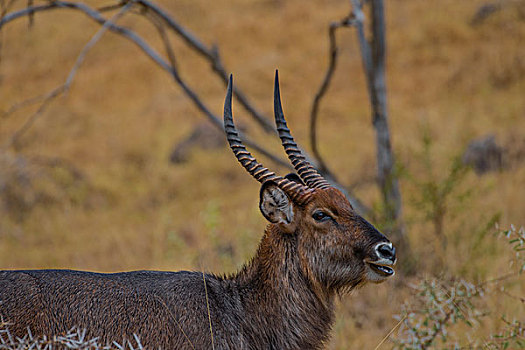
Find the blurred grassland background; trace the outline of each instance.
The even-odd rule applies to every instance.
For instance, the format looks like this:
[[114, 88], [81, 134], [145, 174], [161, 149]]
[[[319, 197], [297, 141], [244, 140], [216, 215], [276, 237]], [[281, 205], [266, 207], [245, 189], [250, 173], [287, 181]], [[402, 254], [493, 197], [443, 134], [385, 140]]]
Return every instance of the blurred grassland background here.
[[[66, 268], [107, 272], [140, 269], [177, 270], [181, 269], [232, 272], [253, 255], [266, 224], [258, 209], [259, 185], [238, 164], [226, 146], [211, 150], [195, 149], [184, 164], [171, 164], [168, 158], [175, 144], [186, 138], [197, 124], [207, 122], [168, 75], [152, 64], [134, 45], [108, 32], [88, 54], [68, 94], [55, 100], [14, 148], [0, 151], [0, 268]], [[513, 1], [475, 26], [470, 21], [486, 1], [386, 0], [387, 34], [387, 89], [393, 147], [398, 165], [406, 228], [417, 259], [416, 276], [404, 276], [401, 270], [393, 281], [367, 287], [341, 299], [331, 349], [372, 348], [397, 322], [392, 316], [400, 313], [402, 303], [411, 298], [410, 282], [432, 276], [459, 276], [476, 282], [500, 275], [508, 266], [507, 247], [493, 235], [495, 221], [502, 228], [525, 225], [525, 162], [515, 162], [505, 169], [480, 176], [467, 170], [456, 176], [453, 168], [469, 141], [491, 133], [510, 152], [525, 153], [525, 2]], [[312, 101], [327, 67], [328, 24], [349, 14], [348, 1], [226, 1], [187, 0], [157, 2], [207, 44], [217, 43], [225, 66], [234, 74], [235, 80], [259, 109], [272, 116], [273, 73], [279, 68], [284, 109], [292, 131], [298, 142], [308, 148], [308, 119]], [[319, 135], [321, 152], [343, 183], [356, 184], [355, 191], [365, 203], [378, 209], [381, 202], [375, 176], [375, 136], [371, 121], [366, 86], [354, 28], [338, 31], [340, 54], [336, 75], [321, 106]], [[100, 27], [89, 19], [68, 9], [36, 14], [34, 26], [28, 29], [27, 18], [15, 21], [1, 30], [0, 110], [6, 111], [15, 103], [49, 91], [63, 83], [82, 48]], [[186, 47], [178, 37], [172, 37], [180, 73], [217, 115], [221, 115], [226, 88], [200, 56]], [[441, 186], [449, 179], [453, 186], [444, 201], [443, 232], [448, 242], [444, 251], [436, 234], [428, 188]], [[261, 143], [283, 156], [278, 139], [259, 132], [246, 112], [234, 100], [234, 117]], [[0, 120], [0, 144], [4, 144], [38, 107], [32, 105]], [[156, 30], [140, 17], [129, 13], [118, 23], [127, 25], [161, 47]], [[523, 319], [524, 304], [501, 295], [489, 300], [499, 310]], [[488, 317], [471, 333], [480, 335], [501, 323], [500, 317]], [[523, 278], [512, 286], [514, 293], [524, 295]], [[67, 167], [51, 166], [42, 159], [61, 159]], [[266, 165], [282, 173], [286, 171], [253, 152]], [[107, 4], [100, 1], [86, 1], [95, 7]]]

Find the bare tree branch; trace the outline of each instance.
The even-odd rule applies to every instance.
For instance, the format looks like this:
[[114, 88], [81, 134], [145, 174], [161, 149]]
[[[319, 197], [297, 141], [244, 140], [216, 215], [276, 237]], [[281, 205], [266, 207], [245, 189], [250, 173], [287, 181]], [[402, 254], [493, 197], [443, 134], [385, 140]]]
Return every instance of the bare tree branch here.
[[[174, 52], [162, 22], [158, 21], [158, 17], [151, 16], [146, 17], [154, 24], [162, 40], [169, 60], [171, 65], [172, 71], [172, 75], [175, 74], [179, 77], [174, 79], [180, 79], [180, 75], [178, 73], [176, 61]], [[241, 136], [246, 144], [255, 149], [261, 153], [274, 162], [290, 169], [293, 167], [288, 163], [265, 149], [252, 141], [241, 134]], [[221, 133], [223, 130], [223, 123], [219, 120], [220, 127]], [[215, 119], [219, 119], [218, 118], [214, 116]]]
[[3, 151], [11, 147], [17, 148], [18, 141], [23, 134], [28, 130], [29, 130], [34, 123], [38, 118], [47, 108], [50, 103], [58, 96], [65, 91], [65, 86], [61, 85], [45, 95], [44, 99], [38, 110], [28, 117], [21, 127], [14, 132], [6, 143], [2, 147]]
[[96, 11], [97, 11], [101, 13], [116, 10], [120, 8], [125, 4], [123, 3], [125, 2], [121, 1], [120, 2], [108, 5], [103, 6], [96, 9]]
[[337, 65], [338, 51], [336, 36], [336, 30], [342, 27], [349, 27], [354, 25], [353, 13], [339, 21], [331, 23], [329, 27], [329, 64], [323, 80], [320, 87], [315, 96], [312, 106], [310, 117], [310, 141], [314, 158], [318, 168], [322, 175], [329, 180], [332, 184], [343, 192], [349, 200], [354, 208], [362, 215], [371, 215], [373, 212], [352, 193], [352, 186], [342, 186], [337, 178], [327, 165], [320, 153], [318, 148], [317, 137], [317, 128], [318, 112], [321, 101], [327, 91], [334, 73]]
[[[78, 56], [73, 67], [69, 73], [65, 83], [51, 91], [45, 98], [38, 110], [28, 118], [24, 124], [15, 132], [3, 147], [5, 149], [15, 146], [20, 137], [29, 129], [38, 118], [47, 108], [50, 103], [58, 96], [68, 91], [79, 68], [88, 52], [101, 38], [110, 26], [127, 12], [131, 7], [134, 1], [131, 1], [109, 20], [105, 22], [101, 29], [98, 31], [84, 47]], [[26, 8], [28, 17], [30, 18], [34, 15], [33, 6], [29, 6]], [[27, 100], [27, 101], [31, 102], [37, 99]], [[0, 20], [0, 30], [2, 25]]]
[[394, 158], [391, 147], [386, 98], [385, 71], [385, 54], [386, 50], [385, 35], [384, 5], [382, 0], [370, 0], [372, 23], [372, 39], [369, 43], [365, 36], [364, 22], [365, 18], [362, 9], [362, 3], [358, 0], [351, 0], [362, 58], [363, 66], [366, 74], [368, 90], [372, 108], [372, 120], [376, 133], [377, 177], [383, 198], [385, 219], [393, 225], [393, 239], [408, 248], [401, 220], [402, 213], [401, 208], [401, 197], [397, 178], [394, 172]]
[[[147, 0], [138, 0], [138, 3], [151, 11], [166, 23], [166, 25], [180, 36], [191, 47], [203, 57], [209, 61], [213, 70], [221, 79], [226, 87], [227, 86], [229, 75], [223, 64], [219, 54], [219, 50], [217, 46], [209, 48], [205, 45], [193, 34], [182, 26], [157, 5]], [[242, 91], [237, 87], [233, 87], [233, 92], [236, 98], [241, 104], [252, 116], [266, 132], [275, 132], [275, 128], [268, 118], [266, 117], [253, 106]]]
[[164, 45], [165, 50], [172, 69], [177, 69], [176, 58], [174, 52], [163, 24], [157, 17], [146, 14], [146, 18], [147, 18], [153, 23], [157, 30], [161, 38]]
[[336, 68], [337, 63], [338, 51], [335, 33], [338, 28], [351, 26], [353, 23], [351, 16], [348, 16], [340, 21], [331, 23], [329, 27], [329, 65], [325, 74], [325, 76], [314, 98], [310, 115], [310, 141], [313, 155], [318, 165], [318, 170], [333, 177], [335, 177], [326, 164], [319, 152], [317, 140], [317, 125], [319, 105], [326, 92], [327, 91]]
[[1, 112], [0, 115], [0, 119], [4, 119], [8, 117], [12, 114], [21, 109], [26, 107], [37, 103], [44, 99], [45, 99], [48, 94], [41, 94], [43, 95], [38, 95], [24, 100], [20, 102], [15, 103], [10, 107], [6, 110]]
[[[80, 3], [64, 1], [53, 1], [45, 5], [37, 5], [7, 14], [0, 21], [0, 30], [5, 24], [21, 17], [26, 16], [30, 13], [34, 13], [61, 8], [78, 10], [101, 25], [106, 25], [109, 30], [124, 37], [132, 42], [136, 45], [159, 66], [170, 74], [187, 95], [199, 109], [203, 112], [210, 122], [222, 131], [223, 128], [221, 119], [214, 115], [198, 96], [181, 78], [177, 70], [172, 67], [153, 49], [139, 36], [134, 32], [128, 28], [122, 27], [108, 21], [97, 11], [84, 4]], [[71, 83], [74, 76], [74, 72], [71, 72], [65, 84], [50, 92], [46, 97], [40, 108], [27, 121], [22, 128], [17, 131], [6, 145], [6, 147], [10, 147], [33, 123], [45, 110], [52, 99], [59, 95], [67, 89]], [[290, 164], [282, 159], [274, 155], [263, 147], [248, 138], [243, 136], [246, 144], [280, 165], [291, 168]], [[130, 1], [129, 4], [135, 3], [135, 1]]]
[[[189, 98], [214, 126], [222, 130], [223, 128], [221, 119], [212, 113], [199, 97], [185, 82], [181, 77], [176, 66], [175, 56], [169, 42], [165, 28], [160, 29], [158, 20], [153, 22], [161, 37], [168, 57], [169, 63], [162, 58], [143, 38], [130, 29], [112, 23], [108, 23], [101, 13], [84, 4], [75, 2], [54, 0], [42, 5], [35, 5], [6, 14], [0, 21], [0, 29], [7, 23], [19, 18], [30, 14], [59, 8], [76, 10], [83, 13], [101, 25], [107, 25], [107, 29], [129, 40], [139, 47], [156, 65], [168, 72]], [[151, 14], [147, 18], [152, 20], [151, 13], [155, 16], [169, 28], [182, 37], [198, 52], [211, 62], [215, 72], [225, 80], [227, 73], [221, 61], [216, 48], [209, 49], [204, 45], [192, 34], [187, 31], [156, 5], [146, 0], [124, 1], [117, 4], [104, 6], [99, 10], [106, 11], [113, 10], [131, 3], [138, 4], [148, 11], [140, 11], [141, 15]], [[357, 211], [365, 215], [369, 210], [335, 179], [334, 175], [322, 173], [333, 185], [343, 191]], [[264, 155], [275, 163], [291, 169], [291, 165], [248, 138], [243, 137], [246, 144]], [[38, 111], [27, 122], [21, 133], [28, 129], [34, 121], [46, 108], [50, 100], [64, 92], [62, 86], [48, 94]], [[255, 115], [259, 114], [251, 105], [240, 91], [236, 89], [236, 96], [239, 101], [256, 119]], [[65, 85], [68, 89], [74, 75], [70, 75]], [[273, 126], [264, 129], [267, 131], [274, 130]], [[271, 125], [265, 118], [267, 126]], [[15, 140], [20, 136], [15, 135]], [[305, 152], [305, 157], [309, 158]]]

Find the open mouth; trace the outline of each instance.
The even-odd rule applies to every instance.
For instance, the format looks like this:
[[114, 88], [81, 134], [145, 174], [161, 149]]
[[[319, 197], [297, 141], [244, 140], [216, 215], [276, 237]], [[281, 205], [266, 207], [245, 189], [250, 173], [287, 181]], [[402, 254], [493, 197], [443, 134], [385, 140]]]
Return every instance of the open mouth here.
[[378, 263], [367, 262], [367, 263], [371, 268], [374, 272], [378, 273], [378, 274], [386, 277], [394, 275], [395, 272], [393, 268], [389, 267], [391, 266], [376, 264]]

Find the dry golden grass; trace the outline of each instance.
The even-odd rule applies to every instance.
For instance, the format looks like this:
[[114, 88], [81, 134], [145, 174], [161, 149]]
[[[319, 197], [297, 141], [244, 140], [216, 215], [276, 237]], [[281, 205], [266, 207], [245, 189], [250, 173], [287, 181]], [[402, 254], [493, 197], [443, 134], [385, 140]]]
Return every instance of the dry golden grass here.
[[[266, 223], [257, 210], [258, 184], [239, 167], [228, 149], [193, 152], [190, 162], [175, 167], [167, 161], [173, 145], [204, 119], [176, 85], [129, 42], [109, 33], [88, 54], [69, 93], [55, 101], [21, 140], [19, 155], [57, 157], [69, 161], [86, 176], [78, 182], [62, 169], [29, 169], [37, 198], [28, 198], [24, 216], [18, 219], [4, 210], [0, 217], [0, 268], [67, 268], [102, 271], [141, 269], [203, 269], [218, 272], [232, 271], [253, 254]], [[387, 78], [391, 131], [398, 162], [416, 179], [428, 179], [421, 158], [422, 130], [428, 129], [433, 141], [431, 156], [434, 180], [444, 178], [452, 161], [472, 138], [491, 133], [504, 142], [525, 136], [525, 4], [514, 2], [476, 27], [468, 23], [484, 1], [387, 1], [388, 68]], [[165, 9], [207, 43], [218, 43], [226, 66], [234, 73], [237, 86], [242, 87], [260, 109], [270, 116], [274, 68], [280, 69], [284, 109], [297, 141], [307, 145], [307, 116], [327, 63], [327, 25], [347, 14], [348, 1], [192, 1], [158, 1]], [[511, 169], [481, 177], [469, 173], [458, 186], [457, 193], [451, 196], [450, 212], [444, 224], [449, 243], [445, 256], [447, 274], [479, 279], [494, 277], [507, 266], [507, 257], [489, 233], [474, 252], [472, 245], [477, 233], [491, 216], [500, 212], [500, 226], [525, 224], [525, 165], [516, 163]], [[63, 82], [83, 46], [99, 28], [81, 15], [65, 10], [36, 15], [34, 28], [28, 29], [26, 18], [3, 27], [0, 69], [0, 110], [7, 110], [12, 104], [48, 91]], [[345, 184], [374, 177], [375, 148], [364, 79], [354, 30], [338, 33], [341, 50], [338, 71], [321, 108], [321, 151]], [[330, 349], [373, 348], [397, 322], [392, 317], [411, 294], [402, 275], [397, 280], [367, 287], [342, 300]], [[407, 176], [401, 180], [407, 229], [421, 268], [418, 279], [430, 274], [435, 244], [431, 227], [415, 203], [420, 191]], [[173, 36], [180, 71], [216, 114], [220, 115], [226, 87], [212, 74], [206, 62]], [[0, 143], [4, 143], [36, 108], [30, 106], [0, 121]], [[159, 45], [155, 31], [138, 16], [129, 14], [121, 21]], [[370, 205], [379, 205], [379, 194], [372, 182], [357, 187], [357, 193]], [[524, 316], [523, 305], [504, 297], [493, 301], [500, 309]], [[236, 120], [250, 126], [251, 122], [239, 104], [234, 105]], [[257, 138], [279, 153], [278, 141], [260, 133]], [[489, 318], [474, 334], [498, 326], [497, 318]], [[464, 202], [458, 202], [454, 196], [469, 189], [472, 193]], [[525, 287], [518, 285], [516, 293], [525, 294]], [[103, 2], [88, 1], [95, 6]]]

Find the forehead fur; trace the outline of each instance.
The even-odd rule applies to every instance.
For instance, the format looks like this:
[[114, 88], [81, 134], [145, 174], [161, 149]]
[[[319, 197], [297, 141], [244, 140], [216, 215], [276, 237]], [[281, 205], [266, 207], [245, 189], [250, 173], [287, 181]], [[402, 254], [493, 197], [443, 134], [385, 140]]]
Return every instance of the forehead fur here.
[[332, 187], [327, 189], [316, 189], [312, 197], [307, 206], [308, 207], [324, 207], [329, 209], [336, 210], [340, 213], [350, 213], [354, 210], [351, 205], [343, 193], [339, 190]]

